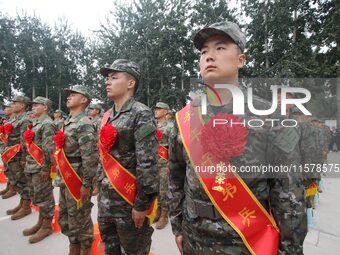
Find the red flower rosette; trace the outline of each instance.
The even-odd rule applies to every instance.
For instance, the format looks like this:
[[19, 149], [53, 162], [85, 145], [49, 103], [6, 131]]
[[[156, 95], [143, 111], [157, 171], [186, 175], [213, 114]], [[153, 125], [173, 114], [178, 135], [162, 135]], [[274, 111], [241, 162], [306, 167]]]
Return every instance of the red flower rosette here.
[[[220, 113], [210, 118], [209, 122], [205, 124], [201, 132], [201, 143], [204, 148], [219, 159], [229, 161], [230, 159], [241, 155], [245, 148], [247, 141], [248, 131], [247, 127], [242, 125], [243, 120], [231, 114], [226, 114]], [[227, 120], [227, 124], [220, 124], [216, 125], [216, 121], [215, 123], [214, 120]], [[232, 127], [230, 123], [238, 123], [232, 125]]]
[[10, 123], [6, 123], [4, 126], [4, 132], [8, 135], [10, 135], [13, 129], [13, 125]]
[[163, 135], [161, 130], [157, 128], [156, 131], [156, 137], [158, 141], [161, 141]]
[[54, 137], [54, 142], [56, 146], [57, 149], [62, 149], [64, 145], [65, 139], [65, 135], [63, 131], [59, 130], [59, 132], [58, 130]]
[[110, 151], [110, 150], [115, 143], [118, 135], [117, 130], [110, 124], [105, 124], [107, 125], [103, 126], [100, 132], [100, 140], [101, 148], [105, 150], [106, 152]]
[[35, 134], [32, 130], [33, 125], [31, 122], [28, 126], [28, 128], [24, 133], [24, 140], [25, 140], [27, 144], [31, 144], [33, 142], [35, 135]]
[[0, 133], [4, 133], [4, 126], [2, 125], [0, 125]]

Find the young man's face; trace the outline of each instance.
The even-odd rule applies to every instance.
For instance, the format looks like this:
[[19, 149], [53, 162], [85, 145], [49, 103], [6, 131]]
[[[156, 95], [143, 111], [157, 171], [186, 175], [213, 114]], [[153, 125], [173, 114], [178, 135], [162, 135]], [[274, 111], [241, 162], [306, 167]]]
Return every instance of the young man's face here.
[[129, 79], [127, 75], [125, 73], [121, 72], [117, 72], [113, 71], [113, 72], [109, 73], [106, 79], [106, 90], [108, 98], [112, 99], [119, 98], [130, 92], [128, 91], [134, 90], [135, 83], [133, 80]]
[[42, 104], [33, 103], [32, 106], [32, 111], [33, 117], [34, 117], [38, 118], [47, 113], [48, 109], [46, 105]]
[[86, 105], [88, 101], [86, 97], [81, 94], [72, 92], [72, 94], [71, 92], [67, 98], [67, 103], [66, 101], [67, 108], [69, 108], [70, 109], [79, 107], [83, 105]]
[[94, 109], [90, 109], [89, 114], [90, 116], [94, 118], [98, 116], [99, 116], [100, 112], [98, 109], [92, 108]]
[[13, 111], [11, 107], [12, 106], [7, 106], [6, 108], [5, 106], [4, 113], [8, 118], [13, 112]]
[[201, 50], [200, 65], [200, 72], [203, 79], [207, 84], [213, 85], [220, 82], [224, 82], [227, 80], [234, 80], [238, 78], [238, 69], [243, 67], [245, 62], [245, 55], [241, 53], [241, 52], [237, 45], [229, 38], [225, 36], [221, 35], [217, 35], [211, 37], [206, 40]]
[[155, 108], [154, 113], [155, 119], [157, 119], [165, 117], [168, 111], [165, 109], [159, 108]]
[[18, 113], [24, 110], [25, 110], [26, 105], [24, 103], [20, 102], [12, 102], [11, 106], [13, 113], [17, 114]]

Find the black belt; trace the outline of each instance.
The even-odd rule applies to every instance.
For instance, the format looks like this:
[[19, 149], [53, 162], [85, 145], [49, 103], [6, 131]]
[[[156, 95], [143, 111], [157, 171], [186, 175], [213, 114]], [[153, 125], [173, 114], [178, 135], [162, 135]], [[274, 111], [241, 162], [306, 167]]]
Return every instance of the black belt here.
[[187, 204], [193, 209], [196, 215], [203, 218], [207, 218], [213, 220], [217, 220], [222, 219], [222, 217], [218, 211], [217, 211], [212, 203], [207, 202], [199, 200], [195, 200], [188, 197], [186, 197]]
[[71, 164], [74, 163], [81, 163], [82, 162], [81, 157], [67, 157], [67, 158], [70, 164], [71, 162]]

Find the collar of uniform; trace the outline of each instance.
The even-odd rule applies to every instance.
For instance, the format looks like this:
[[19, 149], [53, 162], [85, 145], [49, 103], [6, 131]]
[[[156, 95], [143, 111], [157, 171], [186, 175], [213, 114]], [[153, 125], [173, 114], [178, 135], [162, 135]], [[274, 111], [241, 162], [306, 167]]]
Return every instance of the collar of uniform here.
[[26, 112], [24, 112], [18, 115], [17, 116], [17, 117], [15, 118], [20, 119], [27, 116]]
[[34, 124], [33, 125], [37, 124], [42, 122], [49, 117], [47, 114], [45, 114], [39, 118], [34, 120], [33, 122]]
[[123, 105], [120, 111], [118, 112], [115, 111], [115, 107], [113, 104], [112, 110], [112, 114], [111, 112], [112, 116], [118, 115], [116, 114], [119, 113], [130, 111], [135, 101], [134, 97], [130, 97]]
[[73, 117], [74, 116], [69, 116], [67, 119], [65, 124], [67, 123], [74, 122], [78, 122], [81, 118], [85, 116], [85, 111], [82, 112], [77, 115]]

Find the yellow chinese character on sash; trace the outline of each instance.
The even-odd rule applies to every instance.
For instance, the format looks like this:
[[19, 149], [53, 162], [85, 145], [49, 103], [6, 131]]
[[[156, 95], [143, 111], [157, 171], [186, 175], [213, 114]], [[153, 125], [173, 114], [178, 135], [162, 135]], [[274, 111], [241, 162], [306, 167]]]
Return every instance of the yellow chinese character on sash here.
[[129, 195], [135, 188], [135, 185], [132, 183], [126, 183], [124, 187], [124, 188]]
[[218, 172], [215, 178], [215, 183], [219, 184], [220, 185], [225, 183], [224, 181], [226, 178], [226, 176], [224, 172]]
[[250, 209], [247, 209], [246, 207], [244, 208], [238, 213], [243, 219], [242, 223], [243, 223], [244, 226], [247, 222], [248, 227], [250, 227], [250, 219], [255, 219], [256, 217], [256, 216], [252, 214], [255, 214], [255, 210], [250, 211]]
[[65, 175], [65, 179], [69, 179], [71, 177], [71, 173], [68, 171], [66, 171], [64, 175]]
[[204, 155], [203, 153], [202, 160], [202, 164], [208, 166], [208, 165], [212, 165], [213, 164], [212, 159], [212, 155], [209, 153], [205, 153]]
[[185, 124], [187, 122], [190, 121], [190, 114], [189, 110], [185, 112], [184, 121]]
[[119, 168], [118, 170], [115, 166], [115, 168], [113, 168], [112, 173], [114, 179], [117, 179], [119, 177], [120, 173]]
[[196, 141], [194, 140], [198, 141], [200, 137], [201, 133], [202, 132], [197, 129], [197, 128], [193, 128], [193, 129], [190, 134], [190, 140], [192, 141]]
[[[234, 194], [237, 192], [237, 188], [236, 186], [231, 184], [232, 183], [227, 183], [226, 187], [224, 189], [223, 187], [219, 185], [220, 186], [215, 186], [211, 189], [220, 192], [223, 194], [223, 200], [224, 202], [228, 200], [228, 198], [234, 198]], [[216, 183], [216, 180], [215, 181]]]

